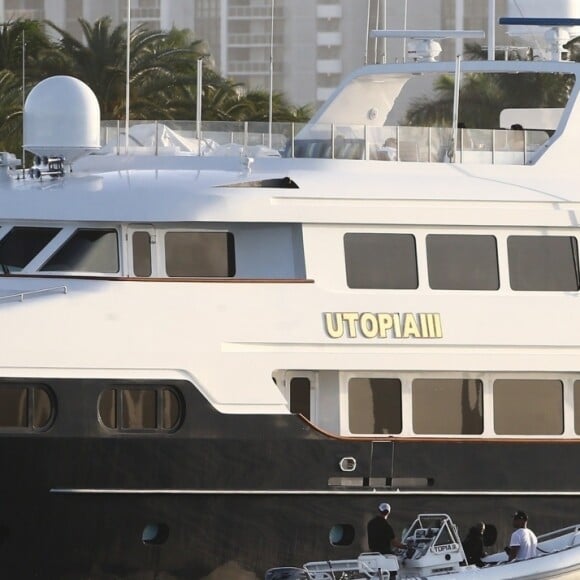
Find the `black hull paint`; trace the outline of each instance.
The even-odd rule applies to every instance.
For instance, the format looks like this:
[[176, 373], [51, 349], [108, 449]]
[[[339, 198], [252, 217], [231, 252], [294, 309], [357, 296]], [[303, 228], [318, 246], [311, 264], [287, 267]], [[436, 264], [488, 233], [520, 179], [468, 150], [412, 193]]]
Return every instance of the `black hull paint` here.
[[[449, 512], [463, 533], [479, 519], [498, 526], [497, 548], [502, 548], [509, 538], [512, 511], [519, 508], [530, 512], [530, 526], [538, 533], [580, 522], [580, 497], [570, 493], [578, 490], [578, 443], [565, 442], [401, 441], [396, 443], [346, 440], [324, 437], [297, 416], [237, 416], [217, 414], [189, 383], [170, 383], [183, 392], [188, 413], [181, 429], [173, 435], [113, 435], [95, 422], [94, 404], [104, 382], [49, 382], [61, 402], [58, 421], [49, 433], [0, 437], [0, 456], [5, 473], [0, 482], [0, 556], [3, 575], [10, 578], [67, 579], [190, 579], [249, 580], [262, 577], [267, 568], [279, 565], [296, 565], [309, 560], [351, 557], [366, 549], [366, 524], [380, 500], [387, 499], [393, 506], [392, 524], [400, 533], [418, 512]], [[336, 524], [352, 526], [355, 538], [349, 546], [330, 546], [329, 531]], [[393, 489], [387, 486], [392, 477], [429, 479], [430, 487]], [[142, 535], [147, 524], [160, 524], [167, 532], [158, 545], [143, 544]], [[341, 472], [338, 461], [347, 455], [357, 458], [357, 469], [351, 473]], [[67, 408], [86, 409], [86, 419], [66, 422]], [[351, 477], [351, 487], [329, 485], [329, 478]]]

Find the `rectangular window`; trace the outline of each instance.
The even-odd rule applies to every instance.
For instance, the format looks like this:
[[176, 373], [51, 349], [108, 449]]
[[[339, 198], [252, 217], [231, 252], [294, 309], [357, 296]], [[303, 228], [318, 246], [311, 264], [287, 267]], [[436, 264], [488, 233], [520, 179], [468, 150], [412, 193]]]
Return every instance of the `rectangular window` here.
[[575, 433], [580, 435], [580, 381], [574, 381], [574, 417]]
[[357, 377], [349, 380], [348, 387], [349, 427], [351, 433], [360, 434], [400, 434], [402, 430], [401, 380], [392, 378], [371, 378]]
[[311, 416], [311, 389], [310, 380], [305, 377], [293, 377], [290, 382], [290, 411], [293, 413], [300, 413], [310, 420]]
[[0, 241], [0, 267], [4, 273], [17, 272], [21, 270], [60, 232], [59, 228], [14, 227], [13, 227]]
[[119, 269], [118, 242], [117, 231], [112, 229], [78, 229], [48, 261], [40, 270], [45, 271], [62, 271], [108, 273], [117, 273]]
[[495, 433], [502, 435], [561, 435], [564, 429], [563, 416], [563, 383], [559, 380], [497, 379], [493, 385], [494, 417]]
[[137, 231], [133, 233], [132, 239], [133, 259], [133, 271], [135, 276], [144, 277], [150, 277], [152, 272], [151, 247], [151, 239], [150, 234], [146, 231]]
[[384, 289], [417, 289], [418, 283], [416, 245], [414, 236], [409, 234], [382, 234], [348, 233], [344, 237], [344, 243], [347, 283], [349, 288]]
[[233, 277], [235, 273], [234, 242], [233, 234], [226, 232], [168, 232], [165, 236], [165, 255], [167, 275], [171, 277]]
[[8, 428], [9, 427], [28, 427], [28, 389], [24, 388], [10, 387], [0, 387], [0, 427]]
[[122, 415], [123, 417], [122, 428], [127, 429], [155, 429], [157, 426], [157, 392], [153, 389], [124, 389], [122, 392]]
[[521, 291], [577, 291], [579, 287], [578, 256], [577, 240], [573, 237], [563, 236], [509, 236], [508, 241], [508, 250], [510, 281], [511, 289]]
[[431, 435], [475, 435], [483, 433], [483, 388], [482, 381], [475, 379], [415, 379], [412, 385], [412, 397], [413, 431], [418, 434]]
[[497, 253], [497, 244], [494, 236], [484, 235], [428, 235], [426, 240], [429, 278], [429, 286], [434, 289], [463, 290], [497, 290], [499, 286], [499, 273]]

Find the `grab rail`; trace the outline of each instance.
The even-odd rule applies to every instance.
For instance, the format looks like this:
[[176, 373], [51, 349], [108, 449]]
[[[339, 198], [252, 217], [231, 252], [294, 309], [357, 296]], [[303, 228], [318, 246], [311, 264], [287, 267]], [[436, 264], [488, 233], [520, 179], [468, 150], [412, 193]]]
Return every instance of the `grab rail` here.
[[54, 287], [36, 290], [25, 291], [13, 294], [5, 295], [0, 296], [0, 301], [4, 300], [8, 300], [17, 298], [21, 302], [23, 302], [25, 297], [29, 297], [35, 295], [46, 294], [52, 292], [58, 292], [62, 291], [62, 293], [67, 294], [68, 292], [67, 286], [58, 286]]

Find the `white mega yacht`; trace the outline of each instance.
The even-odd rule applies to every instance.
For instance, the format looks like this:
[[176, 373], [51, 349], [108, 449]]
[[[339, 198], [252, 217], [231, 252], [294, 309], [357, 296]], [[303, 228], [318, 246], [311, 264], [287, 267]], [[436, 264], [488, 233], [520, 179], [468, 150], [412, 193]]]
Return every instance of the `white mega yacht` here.
[[[36, 156], [33, 167], [22, 167], [10, 152], [0, 156], [0, 456], [2, 463], [0, 525], [1, 570], [6, 577], [54, 580], [155, 579], [255, 580], [280, 562], [338, 560], [369, 549], [366, 526], [380, 500], [391, 502], [396, 532], [417, 513], [449, 513], [464, 532], [477, 520], [487, 523], [488, 543], [501, 547], [508, 542], [513, 509], [525, 509], [537, 533], [576, 523], [580, 509], [577, 460], [580, 452], [580, 307], [578, 141], [580, 135], [579, 64], [561, 59], [436, 61], [438, 34], [406, 31], [411, 58], [402, 63], [368, 64], [348, 77], [306, 127], [269, 127], [261, 135], [250, 125], [214, 131], [206, 124], [185, 128], [160, 124], [101, 128], [97, 100], [86, 85], [69, 77], [48, 78], [31, 91], [25, 104], [24, 147]], [[508, 75], [516, 82], [541, 74], [568, 81], [567, 103], [524, 109], [508, 106], [498, 112], [494, 127], [460, 127], [460, 83], [487, 75]], [[444, 75], [455, 80], [452, 127], [412, 127], [399, 123], [409, 91]], [[563, 53], [561, 30], [580, 21], [547, 19], [530, 23], [548, 29], [555, 57]]]

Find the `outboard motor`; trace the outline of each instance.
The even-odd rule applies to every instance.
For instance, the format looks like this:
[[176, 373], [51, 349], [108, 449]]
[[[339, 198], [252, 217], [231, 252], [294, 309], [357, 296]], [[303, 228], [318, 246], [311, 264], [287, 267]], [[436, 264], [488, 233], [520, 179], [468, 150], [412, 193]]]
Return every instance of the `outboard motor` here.
[[284, 567], [278, 568], [271, 569], [267, 571], [265, 576], [265, 580], [309, 580], [309, 576], [304, 569], [292, 567]]

